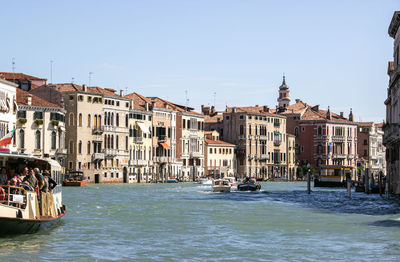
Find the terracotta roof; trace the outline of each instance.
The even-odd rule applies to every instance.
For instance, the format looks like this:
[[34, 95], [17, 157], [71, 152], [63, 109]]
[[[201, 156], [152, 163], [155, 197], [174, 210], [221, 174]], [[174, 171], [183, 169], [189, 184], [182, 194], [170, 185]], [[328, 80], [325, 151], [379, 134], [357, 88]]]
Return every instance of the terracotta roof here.
[[52, 103], [39, 97], [29, 93], [25, 91], [18, 88], [16, 89], [17, 97], [17, 104], [20, 105], [28, 105], [28, 101], [27, 97], [30, 96], [32, 97], [31, 106], [45, 107], [62, 108], [62, 107]]
[[301, 120], [323, 120], [328, 121], [326, 120], [333, 121], [337, 121], [353, 123], [353, 122], [332, 112], [331, 113], [331, 120], [327, 119], [327, 110], [314, 110], [310, 107], [308, 107], [304, 113], [301, 118]]
[[[59, 84], [53, 84], [47, 85], [50, 87], [55, 89], [60, 92], [71, 92], [78, 91], [83, 92], [83, 87], [79, 85], [71, 83], [63, 83]], [[116, 94], [114, 89], [108, 88], [104, 88], [93, 86], [89, 86], [91, 87], [87, 87], [87, 92], [91, 93], [95, 93], [102, 94], [110, 96], [121, 97], [120, 95]]]
[[264, 110], [264, 106], [250, 106], [248, 107], [230, 107], [226, 108], [225, 112], [227, 113], [231, 113], [233, 109], [235, 109], [237, 113], [238, 112], [250, 113], [267, 115], [272, 116], [279, 116], [283, 117], [281, 115], [270, 112], [265, 112]]
[[224, 141], [218, 140], [205, 139], [206, 144], [220, 145], [235, 146], [235, 145]]
[[12, 79], [25, 80], [23, 79], [32, 80], [47, 80], [47, 79], [35, 77], [33, 76], [21, 73], [5, 72], [0, 72], [0, 78], [7, 79]]
[[357, 122], [357, 125], [361, 127], [366, 127], [371, 126], [375, 123], [371, 122]]
[[152, 102], [154, 102], [155, 107], [163, 108], [167, 108], [177, 112], [181, 112], [198, 115], [202, 115], [204, 114], [200, 113], [194, 111], [190, 111], [191, 108], [189, 107], [183, 107], [177, 104], [171, 102], [167, 100], [157, 97], [146, 97]]
[[310, 107], [310, 106], [299, 99], [296, 99], [296, 103], [288, 106], [286, 111], [281, 113], [282, 114], [299, 114], [303, 113], [306, 108]]
[[213, 123], [213, 122], [217, 123], [219, 119], [219, 122], [222, 122], [223, 118], [223, 116], [221, 115], [216, 115], [212, 116], [206, 115], [205, 118], [205, 122], [209, 123]]
[[374, 125], [379, 128], [383, 128], [384, 124], [385, 123], [378, 123]]
[[146, 104], [147, 102], [150, 106], [151, 104], [151, 100], [137, 93], [132, 93], [127, 95], [126, 94], [125, 98], [128, 98], [132, 100], [133, 102], [134, 109], [141, 110], [146, 110]]

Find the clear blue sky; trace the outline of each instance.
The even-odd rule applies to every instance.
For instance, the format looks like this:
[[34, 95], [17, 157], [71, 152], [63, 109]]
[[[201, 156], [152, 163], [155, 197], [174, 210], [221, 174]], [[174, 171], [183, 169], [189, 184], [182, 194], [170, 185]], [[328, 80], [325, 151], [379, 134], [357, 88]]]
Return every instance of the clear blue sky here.
[[185, 104], [185, 91], [188, 91], [189, 105], [199, 109], [201, 104], [213, 104], [215, 91], [217, 109], [222, 110], [228, 105], [268, 105], [275, 108], [278, 88], [285, 72], [293, 101], [297, 97], [312, 105], [319, 104], [325, 109], [329, 104], [334, 112], [344, 111], [346, 116], [352, 106], [356, 120], [381, 121], [385, 118], [385, 100], [388, 80], [386, 63], [393, 58], [393, 41], [386, 33], [394, 11], [400, 9], [400, 0], [374, 1], [233, 1], [214, 0], [210, 1], [169, 0], [151, 1], [98, 1], [7, 1], [2, 4], [2, 13], [0, 17], [2, 28], [0, 59], [0, 71], [12, 71], [11, 62], [14, 56], [16, 71], [50, 79], [50, 60], [53, 60], [53, 83], [70, 82], [73, 76], [75, 84], [89, 83], [89, 72], [93, 72], [91, 84], [99, 86], [138, 92], [146, 96], [160, 96], [175, 102]]

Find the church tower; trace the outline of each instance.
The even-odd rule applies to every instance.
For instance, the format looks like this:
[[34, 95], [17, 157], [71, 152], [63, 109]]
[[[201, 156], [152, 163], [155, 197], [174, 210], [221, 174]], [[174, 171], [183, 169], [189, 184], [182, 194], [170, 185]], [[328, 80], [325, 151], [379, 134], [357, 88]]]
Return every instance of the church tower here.
[[283, 109], [288, 107], [290, 103], [289, 91], [289, 87], [286, 85], [285, 76], [283, 76], [283, 80], [282, 84], [279, 88], [279, 95], [278, 100], [277, 98], [279, 108], [283, 108]]

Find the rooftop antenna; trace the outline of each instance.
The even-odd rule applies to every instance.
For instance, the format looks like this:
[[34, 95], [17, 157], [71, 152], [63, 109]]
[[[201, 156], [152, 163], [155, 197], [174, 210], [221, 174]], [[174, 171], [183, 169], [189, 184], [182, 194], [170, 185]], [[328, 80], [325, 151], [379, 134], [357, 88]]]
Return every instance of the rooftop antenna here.
[[54, 61], [52, 60], [50, 60], [50, 83], [53, 83], [52, 78], [52, 66]]
[[74, 83], [74, 77], [72, 77], [71, 82], [73, 85]]
[[13, 56], [12, 61], [12, 72], [15, 73], [15, 59]]
[[189, 103], [188, 95], [188, 91], [186, 89], [185, 91], [185, 97], [186, 107], [188, 107]]
[[93, 73], [94, 72], [89, 72], [89, 88], [91, 85], [91, 77]]

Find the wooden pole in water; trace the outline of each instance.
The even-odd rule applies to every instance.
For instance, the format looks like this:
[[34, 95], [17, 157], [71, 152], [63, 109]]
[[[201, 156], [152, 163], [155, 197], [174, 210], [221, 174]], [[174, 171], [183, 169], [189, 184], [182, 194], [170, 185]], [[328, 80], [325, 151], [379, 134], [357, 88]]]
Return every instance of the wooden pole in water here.
[[351, 178], [349, 173], [346, 174], [347, 186], [347, 191], [348, 197], [351, 197]]
[[388, 200], [389, 196], [389, 180], [387, 175], [385, 178], [385, 196]]
[[379, 193], [381, 197], [382, 195], [382, 171], [380, 171], [379, 174]]
[[311, 181], [310, 170], [308, 170], [307, 175], [307, 194], [310, 194], [311, 188]]
[[367, 167], [364, 172], [364, 179], [365, 193], [369, 194], [369, 171]]

